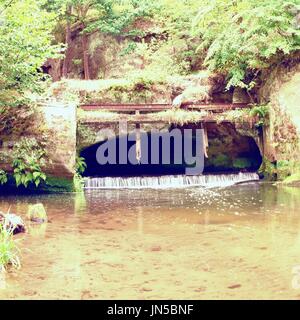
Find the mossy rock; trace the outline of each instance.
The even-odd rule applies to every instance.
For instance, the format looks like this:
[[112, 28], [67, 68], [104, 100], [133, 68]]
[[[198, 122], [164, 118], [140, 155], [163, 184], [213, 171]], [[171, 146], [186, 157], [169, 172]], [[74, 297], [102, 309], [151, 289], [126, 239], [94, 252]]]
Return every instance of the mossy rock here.
[[265, 157], [264, 157], [260, 168], [258, 172], [262, 178], [263, 177], [266, 180], [273, 181], [277, 180], [277, 173], [276, 164], [270, 161]]
[[234, 159], [233, 163], [233, 167], [239, 169], [246, 169], [251, 167], [252, 165], [251, 160], [247, 158], [238, 158]]
[[38, 204], [28, 206], [27, 217], [30, 221], [40, 223], [44, 223], [48, 221], [48, 219], [46, 211], [42, 203], [38, 203]]
[[211, 159], [210, 163], [214, 166], [218, 167], [222, 167], [226, 168], [231, 167], [231, 161], [230, 157], [224, 154], [220, 154], [215, 157]]
[[45, 184], [42, 187], [42, 188], [44, 192], [53, 193], [68, 192], [72, 192], [74, 191], [74, 187], [73, 178], [65, 178], [61, 177], [47, 176], [47, 180]]

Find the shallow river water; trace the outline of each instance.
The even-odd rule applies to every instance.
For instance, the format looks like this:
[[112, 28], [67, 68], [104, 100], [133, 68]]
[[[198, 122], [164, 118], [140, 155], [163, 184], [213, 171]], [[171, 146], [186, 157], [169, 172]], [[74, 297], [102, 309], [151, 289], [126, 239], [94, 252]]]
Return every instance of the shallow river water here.
[[8, 197], [0, 196], [0, 210], [5, 211], [11, 206], [11, 211], [25, 216], [28, 205], [41, 202], [46, 208], [50, 222], [44, 225], [34, 225], [27, 221], [28, 233], [15, 236], [21, 252], [21, 270], [9, 270], [6, 276], [6, 282], [0, 291], [0, 299], [187, 299], [300, 299], [300, 189], [274, 186], [268, 184], [252, 183], [245, 185], [238, 185], [220, 189], [191, 188], [167, 190], [92, 190], [82, 194], [74, 194]]

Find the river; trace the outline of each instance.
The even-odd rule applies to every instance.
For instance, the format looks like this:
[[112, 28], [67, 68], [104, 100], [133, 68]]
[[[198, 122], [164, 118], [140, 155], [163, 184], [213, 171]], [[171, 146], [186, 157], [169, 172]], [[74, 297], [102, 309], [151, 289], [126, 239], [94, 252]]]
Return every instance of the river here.
[[21, 252], [21, 270], [9, 270], [6, 276], [6, 283], [0, 291], [0, 299], [278, 299], [300, 299], [300, 293], [300, 249], [300, 189], [255, 182], [221, 188], [192, 187], [188, 188], [149, 190], [88, 190], [84, 193], [34, 196], [0, 196], [0, 210], [18, 213], [25, 218], [28, 205], [41, 202], [46, 208], [50, 222], [43, 225], [36, 225], [27, 221], [28, 233], [15, 236]]

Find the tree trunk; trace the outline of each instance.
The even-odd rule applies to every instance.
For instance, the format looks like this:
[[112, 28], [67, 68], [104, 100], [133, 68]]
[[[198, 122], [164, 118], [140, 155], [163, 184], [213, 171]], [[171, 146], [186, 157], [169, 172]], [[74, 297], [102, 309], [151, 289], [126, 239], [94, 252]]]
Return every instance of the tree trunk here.
[[[90, 78], [89, 61], [88, 44], [88, 39], [87, 34], [83, 32], [82, 35], [82, 41], [83, 59], [84, 77], [85, 80], [89, 80]], [[83, 23], [83, 31], [85, 27], [85, 26]]]
[[66, 49], [65, 54], [65, 58], [63, 62], [62, 75], [65, 78], [67, 78], [68, 73], [68, 69], [70, 60], [70, 56], [71, 38], [71, 24], [69, 19], [71, 15], [71, 6], [68, 6], [66, 14], [68, 19], [66, 29], [66, 40], [65, 40], [67, 48]]

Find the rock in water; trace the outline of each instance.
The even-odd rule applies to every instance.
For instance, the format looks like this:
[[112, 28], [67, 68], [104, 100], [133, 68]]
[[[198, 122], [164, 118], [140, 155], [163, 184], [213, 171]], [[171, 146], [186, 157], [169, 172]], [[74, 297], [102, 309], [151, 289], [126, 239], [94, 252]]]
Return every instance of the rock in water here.
[[31, 205], [30, 205], [27, 212], [27, 216], [30, 221], [38, 223], [44, 223], [48, 221], [47, 214], [45, 209], [42, 203], [37, 203], [39, 204]]
[[25, 232], [26, 230], [25, 224], [21, 217], [11, 213], [5, 214], [0, 212], [0, 225], [1, 225], [8, 231], [13, 233], [14, 234]]

